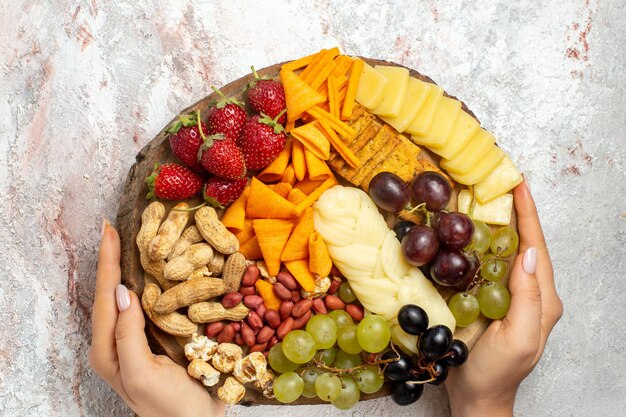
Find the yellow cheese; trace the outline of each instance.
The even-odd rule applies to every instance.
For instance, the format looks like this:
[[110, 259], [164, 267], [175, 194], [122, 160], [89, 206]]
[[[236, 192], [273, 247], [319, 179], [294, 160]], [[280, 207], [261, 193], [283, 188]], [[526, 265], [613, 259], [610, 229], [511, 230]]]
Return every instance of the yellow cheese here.
[[395, 117], [391, 117], [381, 116], [381, 119], [393, 127], [399, 132], [402, 133], [415, 118], [425, 101], [427, 96], [431, 89], [431, 85], [415, 78], [411, 77], [408, 82], [404, 103], [399, 115]]
[[479, 123], [474, 118], [464, 111], [461, 111], [453, 129], [445, 144], [440, 147], [434, 146], [430, 149], [435, 153], [446, 159], [452, 159], [458, 155], [461, 150], [465, 147], [471, 138], [475, 135], [479, 128]]
[[[476, 201], [472, 210], [471, 218], [485, 223], [504, 226], [510, 224], [513, 204], [513, 195], [507, 193], [485, 204], [481, 204]], [[472, 197], [470, 191], [466, 189], [460, 192], [458, 196], [458, 203], [457, 207], [458, 211], [469, 215], [469, 209], [472, 202]]]
[[356, 95], [356, 101], [368, 109], [374, 108], [380, 104], [383, 99], [385, 88], [388, 82], [386, 76], [377, 71], [366, 63], [364, 63]]
[[452, 173], [461, 174], [466, 174], [470, 172], [493, 146], [495, 142], [494, 136], [489, 132], [481, 128], [478, 132], [469, 142], [461, 152], [454, 158], [450, 160], [446, 159], [441, 160], [441, 167]]
[[498, 165], [505, 155], [505, 152], [494, 144], [492, 147], [469, 173], [465, 174], [457, 174], [450, 172], [449, 173], [453, 180], [461, 184], [468, 185], [473, 185], [485, 179]]
[[446, 142], [458, 117], [461, 110], [461, 103], [457, 100], [452, 99], [447, 97], [443, 97], [440, 103], [429, 130], [427, 134], [422, 137], [417, 135], [413, 135], [412, 139], [415, 143], [429, 147], [434, 146], [441, 146], [441, 144]]
[[407, 88], [409, 79], [409, 73], [408, 69], [400, 67], [375, 65], [375, 70], [379, 72], [386, 77], [388, 81], [386, 85], [382, 101], [371, 111], [374, 115], [382, 116], [395, 117], [399, 115], [404, 103]]
[[428, 132], [443, 96], [443, 90], [438, 86], [434, 84], [431, 84], [431, 90], [424, 104], [413, 121], [411, 123], [404, 131], [413, 135], [423, 136]]
[[505, 194], [523, 181], [523, 177], [507, 154], [496, 168], [485, 179], [474, 186], [474, 191], [476, 198], [481, 204], [485, 204]]

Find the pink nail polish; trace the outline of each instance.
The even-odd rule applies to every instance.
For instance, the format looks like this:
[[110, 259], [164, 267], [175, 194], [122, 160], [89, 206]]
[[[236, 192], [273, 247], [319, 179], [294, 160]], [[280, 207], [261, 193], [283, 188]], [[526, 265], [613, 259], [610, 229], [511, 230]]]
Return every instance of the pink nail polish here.
[[116, 285], [116, 300], [118, 308], [120, 312], [124, 311], [129, 308], [130, 304], [130, 296], [127, 288], [121, 284]]
[[537, 248], [531, 246], [525, 253], [523, 257], [522, 264], [523, 270], [528, 274], [533, 274], [536, 272], [537, 256]]
[[101, 233], [100, 240], [102, 240], [104, 233], [106, 229], [106, 227], [109, 223], [107, 219], [105, 217], [102, 222], [101, 229]]
[[523, 178], [524, 178], [524, 182], [526, 187], [530, 194], [531, 191], [531, 188], [526, 175], [524, 175]]

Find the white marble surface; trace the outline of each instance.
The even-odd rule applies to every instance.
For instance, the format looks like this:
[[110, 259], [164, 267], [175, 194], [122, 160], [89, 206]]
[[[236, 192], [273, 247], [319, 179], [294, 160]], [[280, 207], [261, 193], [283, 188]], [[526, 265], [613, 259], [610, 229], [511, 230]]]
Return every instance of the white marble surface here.
[[[541, 362], [520, 389], [515, 411], [522, 416], [622, 416], [626, 407], [626, 309], [624, 301], [626, 266], [626, 58], [626, 6], [623, 0], [415, 1], [227, 1], [66, 0], [1, 0], [0, 7], [0, 250], [5, 255], [0, 258], [0, 414], [4, 416], [127, 416], [129, 411], [114, 393], [89, 370], [86, 357], [99, 229], [103, 217], [114, 219], [124, 179], [136, 153], [180, 110], [208, 93], [211, 84], [220, 85], [247, 73], [250, 65], [261, 67], [337, 44], [347, 53], [392, 60], [418, 69], [464, 100], [526, 173], [535, 194], [555, 266], [557, 283], [566, 311], [555, 330]], [[363, 403], [345, 415], [445, 416], [449, 413], [444, 389], [427, 387], [423, 400], [409, 408], [392, 407], [389, 399]], [[326, 406], [294, 408], [229, 408], [228, 416], [308, 415], [325, 416], [341, 414]]]

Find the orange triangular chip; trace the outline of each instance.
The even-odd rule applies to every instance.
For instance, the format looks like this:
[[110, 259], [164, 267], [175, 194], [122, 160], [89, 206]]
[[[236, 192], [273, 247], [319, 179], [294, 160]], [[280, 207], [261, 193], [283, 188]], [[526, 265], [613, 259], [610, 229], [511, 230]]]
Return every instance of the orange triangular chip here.
[[280, 70], [280, 76], [285, 93], [285, 97], [288, 121], [295, 121], [305, 112], [309, 109], [324, 101], [324, 97], [314, 90], [292, 71], [284, 70]]
[[261, 173], [257, 174], [257, 178], [261, 181], [265, 183], [275, 182], [280, 180], [283, 176], [288, 165], [291, 157], [291, 145], [292, 139], [289, 137], [282, 151], [273, 162], [264, 169]]
[[289, 239], [293, 226], [292, 222], [288, 220], [268, 219], [258, 219], [253, 222], [254, 230], [258, 239], [259, 246], [268, 269], [269, 276], [276, 276], [280, 270], [281, 261], [280, 258], [286, 244]]
[[313, 215], [313, 208], [309, 208], [304, 211], [300, 218], [298, 223], [290, 237], [281, 255], [281, 261], [289, 261], [307, 258], [309, 249], [309, 236], [314, 232]]
[[307, 149], [305, 149], [305, 159], [307, 166], [308, 175], [309, 179], [314, 180], [324, 180], [332, 176], [332, 173], [329, 168], [325, 161], [320, 159]]
[[296, 205], [298, 204], [307, 198], [307, 195], [299, 189], [297, 188], [293, 188], [289, 193], [288, 198], [287, 196], [288, 201], [289, 201]]
[[326, 160], [330, 157], [330, 142], [321, 130], [317, 122], [315, 121], [295, 128], [291, 132], [292, 136], [304, 145], [305, 148], [321, 159]]
[[289, 271], [294, 277], [305, 291], [312, 292], [315, 290], [315, 280], [309, 269], [309, 264], [308, 259], [303, 259], [299, 260], [285, 262], [285, 265]]
[[270, 188], [279, 195], [284, 198], [288, 198], [287, 197], [292, 188], [291, 184], [284, 182], [280, 182], [280, 183], [269, 185], [267, 186]]
[[270, 283], [261, 279], [258, 279], [255, 284], [256, 289], [263, 299], [266, 309], [272, 309], [278, 311], [282, 302], [273, 292], [273, 285]]
[[316, 189], [322, 184], [324, 180], [312, 180], [309, 178], [304, 178], [303, 180], [299, 181], [295, 184], [293, 188], [301, 190], [304, 194], [308, 195]]
[[309, 237], [308, 245], [309, 249], [309, 268], [311, 272], [321, 277], [327, 277], [332, 268], [332, 261], [325, 243], [321, 237], [314, 231]]
[[295, 209], [297, 214], [299, 215], [308, 207], [312, 206], [315, 202], [321, 195], [325, 191], [333, 186], [339, 184], [334, 176], [324, 181], [319, 187], [309, 194], [307, 198], [301, 202], [297, 204]]
[[295, 172], [292, 164], [289, 164], [286, 169], [281, 179], [281, 183], [282, 182], [288, 183], [293, 186], [295, 184], [296, 180]]
[[253, 219], [245, 219], [243, 229], [238, 232], [230, 231], [236, 234], [235, 235], [240, 244], [241, 245], [245, 243], [254, 237], [253, 223]]
[[239, 252], [242, 253], [247, 260], [258, 260], [263, 259], [263, 255], [259, 244], [257, 236], [253, 236], [252, 238], [240, 246]]
[[297, 217], [294, 210], [295, 206], [253, 176], [251, 183], [246, 209], [246, 218], [254, 218], [283, 219]]
[[240, 196], [227, 208], [222, 217], [221, 221], [231, 232], [236, 233], [242, 231], [244, 227], [245, 215], [247, 200], [250, 189], [247, 185], [246, 187]]
[[307, 169], [304, 154], [304, 147], [302, 143], [296, 140], [292, 144], [292, 165], [294, 170], [295, 176], [300, 181], [305, 178]]

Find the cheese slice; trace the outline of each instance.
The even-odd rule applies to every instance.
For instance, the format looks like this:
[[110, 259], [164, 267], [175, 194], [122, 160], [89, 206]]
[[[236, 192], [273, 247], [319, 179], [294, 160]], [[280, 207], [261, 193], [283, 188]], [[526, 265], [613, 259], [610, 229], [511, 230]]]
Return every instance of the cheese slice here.
[[431, 85], [415, 78], [411, 77], [408, 82], [404, 103], [398, 116], [394, 117], [381, 116], [381, 119], [393, 127], [399, 132], [402, 133], [415, 118], [417, 114], [423, 105], [431, 89]]
[[509, 191], [523, 181], [523, 177], [507, 154], [499, 164], [485, 179], [474, 186], [474, 193], [479, 203], [485, 204], [496, 199]]
[[408, 69], [400, 67], [375, 65], [375, 69], [386, 77], [388, 81], [386, 85], [382, 101], [372, 111], [372, 113], [379, 116], [396, 117], [399, 115], [404, 103], [409, 79], [409, 73]]
[[474, 118], [464, 111], [461, 111], [452, 130], [452, 131], [445, 143], [440, 146], [442, 147], [432, 146], [431, 150], [435, 153], [446, 159], [452, 159], [457, 156], [460, 151], [466, 146], [469, 141], [477, 132], [479, 128], [479, 124]]
[[473, 185], [485, 179], [498, 165], [505, 155], [505, 152], [494, 144], [492, 147], [471, 171], [466, 174], [457, 174], [450, 172], [449, 173], [452, 179], [461, 184], [468, 185]]
[[[485, 204], [481, 204], [475, 200], [470, 218], [486, 223], [505, 226], [510, 224], [513, 204], [513, 194], [507, 193]], [[470, 215], [470, 206], [472, 202], [471, 192], [466, 189], [460, 192], [458, 196], [458, 203], [457, 208], [459, 212]]]
[[387, 85], [387, 77], [366, 63], [364, 63], [356, 95], [356, 101], [365, 107], [369, 109], [377, 107], [383, 99], [386, 85]]
[[461, 174], [468, 174], [478, 163], [493, 146], [495, 142], [494, 136], [489, 132], [481, 128], [478, 132], [469, 142], [461, 152], [454, 158], [450, 160], [446, 159], [441, 160], [441, 167], [452, 173]]
[[421, 137], [417, 135], [413, 135], [413, 140], [415, 143], [429, 147], [434, 146], [439, 146], [446, 142], [455, 124], [461, 110], [461, 103], [457, 100], [452, 99], [447, 97], [443, 97], [438, 108], [437, 112], [434, 117], [432, 124], [428, 132], [425, 136]]
[[423, 136], [428, 132], [443, 96], [443, 90], [438, 86], [434, 84], [431, 84], [431, 90], [424, 104], [413, 121], [411, 123], [404, 131], [413, 135]]

